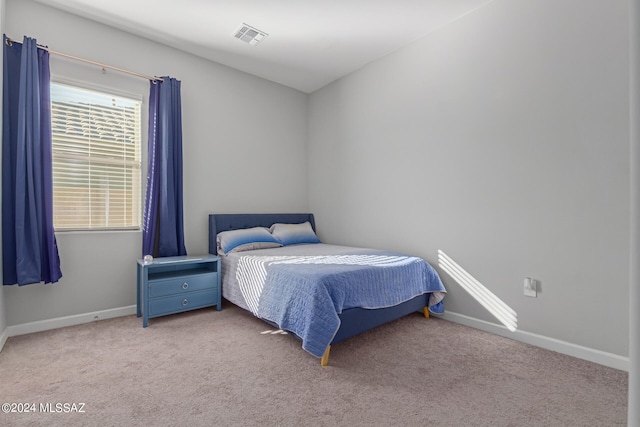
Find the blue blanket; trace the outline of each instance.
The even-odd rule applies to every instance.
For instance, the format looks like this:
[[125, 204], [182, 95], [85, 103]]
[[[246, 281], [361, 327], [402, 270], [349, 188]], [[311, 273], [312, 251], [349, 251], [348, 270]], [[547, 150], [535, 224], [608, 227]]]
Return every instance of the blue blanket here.
[[353, 255], [297, 257], [264, 257], [258, 256], [240, 257], [246, 261], [239, 266], [238, 278], [252, 283], [252, 291], [257, 305], [254, 314], [277, 324], [281, 328], [295, 334], [302, 340], [304, 349], [320, 358], [340, 327], [339, 315], [343, 310], [356, 307], [373, 309], [393, 306], [430, 292], [429, 309], [436, 314], [444, 311], [442, 300], [446, 291], [436, 271], [425, 261], [419, 258], [379, 252], [375, 255]]

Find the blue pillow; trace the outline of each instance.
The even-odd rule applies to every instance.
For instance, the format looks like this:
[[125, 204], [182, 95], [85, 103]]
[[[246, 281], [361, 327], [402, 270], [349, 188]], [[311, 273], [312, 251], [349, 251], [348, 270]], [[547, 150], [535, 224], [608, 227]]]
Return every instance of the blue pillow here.
[[249, 250], [271, 248], [283, 246], [282, 244], [272, 236], [268, 229], [264, 227], [256, 227], [252, 228], [224, 231], [217, 234], [217, 246], [218, 254], [223, 255], [233, 252], [247, 251]]
[[277, 223], [272, 225], [270, 229], [272, 234], [283, 246], [295, 244], [316, 243], [321, 243], [321, 242], [313, 230], [310, 223], [308, 221], [300, 224], [291, 224]]

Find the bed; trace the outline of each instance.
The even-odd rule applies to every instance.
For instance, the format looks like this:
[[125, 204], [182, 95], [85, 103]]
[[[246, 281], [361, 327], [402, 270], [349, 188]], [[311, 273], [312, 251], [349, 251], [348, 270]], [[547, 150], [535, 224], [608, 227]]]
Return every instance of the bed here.
[[225, 299], [301, 340], [303, 349], [321, 359], [321, 366], [327, 366], [331, 345], [414, 312], [422, 312], [427, 319], [430, 313], [440, 314], [444, 311], [443, 300], [446, 291], [435, 270], [425, 261], [419, 258], [392, 252], [327, 244], [317, 239], [314, 215], [309, 213], [285, 213], [281, 214], [209, 214], [209, 253], [222, 256], [222, 292]]

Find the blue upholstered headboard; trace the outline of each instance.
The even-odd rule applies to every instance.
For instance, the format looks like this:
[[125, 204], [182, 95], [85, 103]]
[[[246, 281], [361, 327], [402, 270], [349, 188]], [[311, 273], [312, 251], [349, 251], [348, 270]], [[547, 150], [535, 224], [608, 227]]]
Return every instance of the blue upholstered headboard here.
[[256, 227], [269, 227], [275, 223], [289, 223], [294, 224], [309, 221], [314, 231], [316, 230], [315, 226], [314, 215], [310, 213], [283, 213], [279, 214], [209, 214], [209, 253], [216, 255], [217, 253], [216, 237], [218, 233], [223, 231]]

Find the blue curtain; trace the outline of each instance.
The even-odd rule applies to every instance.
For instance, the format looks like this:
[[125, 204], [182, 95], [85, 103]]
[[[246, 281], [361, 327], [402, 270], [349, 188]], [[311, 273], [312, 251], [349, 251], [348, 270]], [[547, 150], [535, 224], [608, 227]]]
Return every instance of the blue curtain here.
[[51, 129], [49, 52], [37, 47], [36, 39], [25, 37], [23, 43], [8, 43], [5, 35], [3, 42], [3, 124], [2, 147], [2, 233], [3, 255], [3, 285], [42, 283], [56, 283], [62, 276], [53, 223], [52, 142]]
[[152, 81], [150, 86], [149, 113], [148, 171], [143, 224], [143, 241], [142, 256], [151, 255], [155, 257], [186, 255], [184, 240], [182, 147], [181, 97], [180, 81], [165, 76], [162, 81]]

